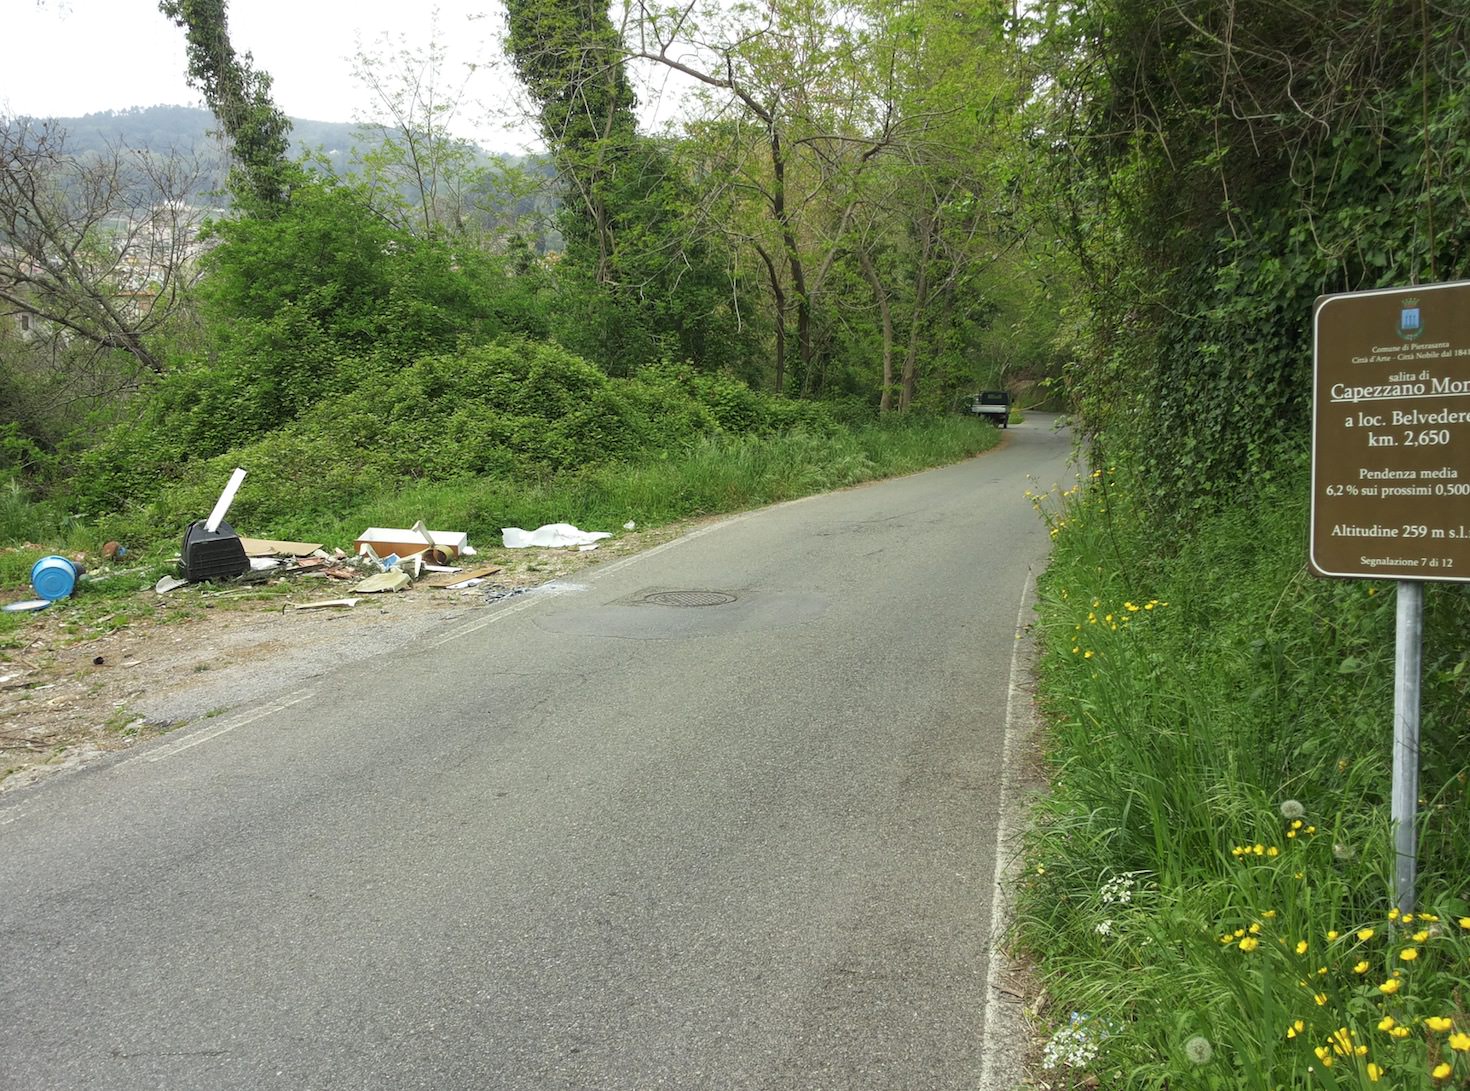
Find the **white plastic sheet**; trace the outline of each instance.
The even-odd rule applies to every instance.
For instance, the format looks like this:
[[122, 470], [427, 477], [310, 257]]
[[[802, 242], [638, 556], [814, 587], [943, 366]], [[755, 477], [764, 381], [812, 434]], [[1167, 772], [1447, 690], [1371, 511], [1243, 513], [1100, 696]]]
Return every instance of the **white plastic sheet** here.
[[611, 536], [609, 532], [583, 532], [571, 524], [559, 523], [542, 526], [531, 532], [516, 527], [502, 529], [503, 543], [506, 548], [525, 548], [529, 547], [556, 548], [589, 545]]

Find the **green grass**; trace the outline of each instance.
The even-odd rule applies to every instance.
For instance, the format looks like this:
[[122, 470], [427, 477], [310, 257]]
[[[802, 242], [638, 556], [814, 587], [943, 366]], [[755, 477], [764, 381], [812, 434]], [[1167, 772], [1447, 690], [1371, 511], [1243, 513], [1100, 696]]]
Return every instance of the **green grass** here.
[[[1085, 1013], [1098, 1054], [1085, 1065], [1056, 1070], [1077, 1087], [1090, 1071], [1109, 1087], [1470, 1087], [1470, 1055], [1422, 1022], [1428, 1016], [1452, 1018], [1456, 1033], [1470, 1032], [1470, 930], [1464, 929], [1470, 850], [1465, 741], [1470, 601], [1460, 587], [1431, 587], [1426, 625], [1420, 903], [1441, 918], [1420, 941], [1424, 921], [1391, 921], [1393, 863], [1388, 836], [1394, 618], [1391, 583], [1317, 580], [1305, 574], [1305, 483], [1299, 481], [1211, 519], [1163, 562], [1125, 483], [1097, 473], [1087, 487], [1062, 498], [1038, 499], [1056, 538], [1055, 557], [1040, 589], [1041, 695], [1047, 714], [1051, 792], [1038, 806], [1020, 905], [1020, 938], [1036, 953], [1058, 1010]], [[1399, 1037], [1377, 1027], [1386, 1015], [1412, 1031]], [[1450, 1064], [1450, 1081], [1431, 1075], [1439, 1064]]]
[[[467, 475], [396, 484], [369, 498], [345, 499], [329, 490], [330, 472], [322, 473], [322, 490], [299, 510], [290, 511], [272, 498], [273, 478], [247, 479], [258, 509], [281, 512], [267, 521], [234, 524], [238, 532], [252, 536], [314, 541], [347, 549], [367, 526], [409, 526], [421, 518], [433, 528], [464, 531], [478, 546], [499, 545], [501, 528], [561, 522], [617, 533], [630, 519], [644, 529], [691, 517], [732, 512], [959, 460], [995, 446], [1001, 434], [981, 422], [958, 418], [914, 419], [889, 424], [833, 429], [830, 434], [792, 433], [773, 437], [700, 438], [676, 452], [625, 463], [607, 463], [582, 470], [519, 478]], [[164, 525], [133, 514], [88, 522], [55, 514], [56, 504], [29, 505], [13, 494], [0, 527], [0, 585], [6, 599], [30, 598], [29, 571], [36, 559], [50, 553], [85, 554], [91, 566], [108, 538], [120, 538], [131, 550], [123, 568], [95, 568], [102, 581], [84, 577], [75, 596], [45, 612], [60, 612], [78, 640], [127, 615], [127, 603], [172, 569], [185, 525]], [[20, 641], [33, 615], [0, 614], [0, 649]]]

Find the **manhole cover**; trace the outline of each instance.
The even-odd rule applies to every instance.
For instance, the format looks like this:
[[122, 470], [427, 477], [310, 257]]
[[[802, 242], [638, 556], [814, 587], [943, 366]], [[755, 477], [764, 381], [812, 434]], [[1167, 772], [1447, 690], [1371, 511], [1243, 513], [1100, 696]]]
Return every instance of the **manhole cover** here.
[[736, 595], [721, 592], [689, 590], [690, 591], [666, 591], [649, 593], [643, 597], [641, 601], [648, 604], [682, 607], [703, 607], [724, 605], [736, 601]]

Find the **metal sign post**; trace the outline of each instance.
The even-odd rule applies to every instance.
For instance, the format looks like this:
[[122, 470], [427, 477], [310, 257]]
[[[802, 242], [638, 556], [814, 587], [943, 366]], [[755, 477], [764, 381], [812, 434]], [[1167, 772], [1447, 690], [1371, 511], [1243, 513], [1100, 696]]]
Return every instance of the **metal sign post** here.
[[1420, 699], [1423, 613], [1423, 589], [1420, 583], [1405, 580], [1398, 582], [1396, 600], [1396, 650], [1394, 708], [1394, 737], [1391, 810], [1396, 857], [1395, 876], [1396, 903], [1401, 912], [1410, 912], [1414, 909], [1417, 862], [1417, 815], [1419, 768]]
[[1316, 576], [1397, 580], [1392, 819], [1394, 825], [1396, 902], [1402, 911], [1412, 910], [1415, 896], [1424, 581], [1470, 582], [1470, 281], [1333, 295], [1318, 299], [1314, 312], [1312, 482], [1309, 566]]

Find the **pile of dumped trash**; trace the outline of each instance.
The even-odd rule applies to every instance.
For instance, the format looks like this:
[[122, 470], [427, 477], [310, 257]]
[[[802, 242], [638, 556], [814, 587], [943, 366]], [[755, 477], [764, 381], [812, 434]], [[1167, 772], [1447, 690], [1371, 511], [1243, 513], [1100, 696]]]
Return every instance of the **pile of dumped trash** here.
[[[192, 522], [184, 534], [176, 574], [159, 578], [153, 590], [161, 596], [191, 584], [221, 581], [248, 582], [305, 574], [341, 581], [349, 595], [393, 593], [416, 585], [455, 590], [476, 587], [503, 570], [502, 566], [474, 562], [477, 553], [464, 532], [428, 530], [422, 519], [409, 528], [368, 527], [355, 540], [352, 554], [340, 548], [329, 551], [320, 543], [251, 538], [239, 534], [224, 519], [247, 472], [237, 468], [207, 519]], [[7, 610], [42, 609], [73, 594], [86, 571], [79, 562], [60, 556], [47, 556], [34, 563], [30, 579], [39, 598], [6, 605]], [[592, 551], [610, 532], [587, 532], [560, 522], [528, 531], [515, 527], [502, 529], [505, 548], [573, 548]], [[347, 597], [297, 604], [295, 610], [355, 606], [358, 599]], [[115, 543], [108, 543], [108, 560], [127, 551]]]

